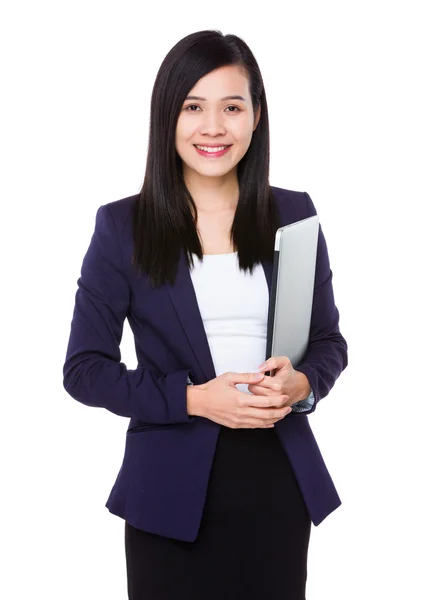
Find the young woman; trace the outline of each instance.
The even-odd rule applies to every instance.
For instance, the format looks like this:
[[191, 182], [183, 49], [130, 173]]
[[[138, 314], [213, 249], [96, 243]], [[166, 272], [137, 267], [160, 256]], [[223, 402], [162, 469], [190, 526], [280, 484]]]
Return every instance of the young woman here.
[[[87, 405], [103, 407], [118, 415], [130, 418], [123, 462], [106, 504], [111, 512], [125, 520], [125, 544], [129, 600], [220, 599], [304, 600], [310, 530], [341, 504], [307, 420], [347, 365], [347, 344], [339, 329], [339, 313], [335, 305], [327, 246], [320, 226], [309, 346], [302, 363], [293, 368], [288, 357], [270, 357], [265, 364], [266, 334], [275, 232], [279, 227], [317, 214], [309, 194], [269, 186], [269, 129], [266, 96], [260, 71], [252, 52], [241, 38], [216, 31], [202, 31], [186, 36], [167, 54], [159, 70], [152, 94], [149, 145], [145, 177], [140, 194], [99, 206], [92, 239], [82, 264], [64, 370], [64, 387], [73, 398]], [[130, 371], [122, 362], [119, 348], [126, 317], [134, 334], [138, 366]]]

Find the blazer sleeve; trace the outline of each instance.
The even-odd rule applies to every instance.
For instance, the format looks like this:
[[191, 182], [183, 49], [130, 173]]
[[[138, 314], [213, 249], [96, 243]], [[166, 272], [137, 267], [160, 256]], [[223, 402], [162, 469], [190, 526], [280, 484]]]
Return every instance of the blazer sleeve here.
[[312, 388], [311, 391], [307, 398], [304, 399], [296, 402], [291, 405], [292, 411], [297, 412], [302, 412], [306, 411], [312, 407], [315, 401], [315, 397]]
[[138, 419], [144, 422], [161, 424], [188, 423], [196, 418], [187, 414], [186, 396], [188, 369], [183, 369], [163, 375], [143, 367], [131, 371], [121, 360], [120, 346], [124, 322], [130, 306], [131, 290], [122, 265], [122, 259], [116, 227], [107, 205], [101, 205], [97, 211], [94, 232], [82, 263], [81, 272], [77, 285], [74, 309], [65, 361], [63, 367], [63, 386], [72, 398], [88, 406], [102, 407], [117, 415]]
[[[319, 228], [313, 301], [308, 348], [301, 362], [294, 368], [305, 374], [309, 381], [314, 397], [312, 405], [309, 409], [290, 413], [295, 416], [306, 415], [314, 412], [319, 401], [328, 395], [336, 380], [348, 364], [348, 345], [339, 328], [339, 312], [335, 304], [334, 294], [332, 281], [333, 275], [330, 265], [326, 241], [320, 223]], [[317, 214], [315, 207], [309, 195], [304, 192], [308, 208], [308, 217]]]

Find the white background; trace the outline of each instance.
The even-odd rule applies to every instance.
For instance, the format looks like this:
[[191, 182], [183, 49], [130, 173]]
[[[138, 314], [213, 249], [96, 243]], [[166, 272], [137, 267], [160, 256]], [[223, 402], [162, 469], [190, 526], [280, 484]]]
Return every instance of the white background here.
[[[18, 2], [3, 3], [0, 16], [1, 84], [1, 217], [2, 296], [1, 544], [3, 553], [0, 596], [6, 600], [40, 597], [46, 600], [126, 599], [124, 521], [108, 512], [104, 505], [120, 467], [128, 421], [102, 409], [89, 408], [73, 400], [62, 388], [62, 371], [81, 262], [93, 232], [96, 209], [103, 204], [138, 192], [143, 178], [147, 143], [150, 97], [156, 73], [166, 53], [185, 35], [206, 28], [239, 35], [249, 44], [260, 65], [267, 93], [271, 136], [271, 184], [311, 194], [327, 240], [341, 330], [349, 345], [349, 365], [309, 419], [343, 504], [320, 525], [311, 529], [307, 600], [359, 600], [422, 598], [419, 573], [421, 528], [419, 514], [422, 498], [419, 489], [421, 448], [418, 438], [421, 413], [420, 357], [421, 209], [421, 23], [416, 14], [417, 2], [338, 1], [258, 3], [161, 3], [80, 1]], [[132, 334], [125, 324], [121, 358], [129, 368], [136, 368]]]

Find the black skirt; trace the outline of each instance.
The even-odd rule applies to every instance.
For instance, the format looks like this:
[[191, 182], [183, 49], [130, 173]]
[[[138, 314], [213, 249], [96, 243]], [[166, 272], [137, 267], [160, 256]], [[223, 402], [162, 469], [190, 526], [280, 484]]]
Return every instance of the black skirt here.
[[274, 429], [234, 429], [221, 427], [209, 483], [203, 517], [197, 539], [193, 542], [177, 540], [142, 531], [125, 522], [125, 541], [128, 593], [129, 600], [226, 600], [305, 600], [308, 546], [310, 537], [311, 521], [294, 474]]

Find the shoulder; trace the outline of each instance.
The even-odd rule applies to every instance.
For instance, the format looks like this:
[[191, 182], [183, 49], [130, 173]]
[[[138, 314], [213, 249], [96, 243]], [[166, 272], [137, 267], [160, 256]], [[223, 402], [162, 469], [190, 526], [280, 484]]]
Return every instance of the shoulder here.
[[132, 212], [139, 194], [137, 194], [102, 204], [98, 209], [97, 216], [99, 215], [103, 220], [107, 221], [109, 227], [115, 230], [118, 235], [129, 239], [131, 235]]
[[127, 220], [130, 219], [132, 211], [139, 194], [135, 194], [121, 199], [116, 200], [103, 204], [107, 212], [115, 222], [116, 226], [118, 226]]
[[286, 202], [303, 203], [304, 199], [305, 192], [292, 190], [275, 186], [270, 186], [270, 188], [276, 198], [282, 202]]
[[315, 208], [307, 192], [291, 190], [275, 186], [270, 186], [274, 198], [280, 213], [281, 219], [283, 224], [288, 224], [308, 217], [316, 214]]

